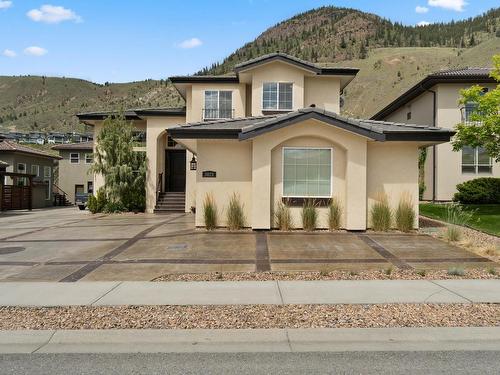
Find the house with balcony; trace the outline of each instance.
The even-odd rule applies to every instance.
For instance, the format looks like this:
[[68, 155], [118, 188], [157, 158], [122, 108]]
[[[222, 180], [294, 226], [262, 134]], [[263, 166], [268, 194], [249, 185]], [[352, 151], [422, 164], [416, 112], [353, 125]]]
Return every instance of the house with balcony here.
[[[470, 123], [470, 116], [475, 108], [475, 103], [459, 104], [460, 91], [477, 84], [483, 87], [484, 92], [494, 89], [498, 83], [490, 76], [491, 68], [476, 68], [478, 67], [445, 70], [431, 74], [405, 92], [374, 115], [371, 119], [395, 122], [421, 124], [429, 124], [447, 129], [452, 129], [459, 123]], [[451, 143], [448, 142], [433, 146], [427, 148], [427, 155], [424, 166], [425, 190], [423, 194], [423, 199], [437, 201], [450, 201], [456, 191], [456, 185], [463, 182], [480, 177], [500, 177], [500, 163], [495, 163], [482, 147], [465, 147], [459, 152], [453, 151]]]
[[[273, 212], [278, 202], [285, 201], [291, 205], [294, 225], [301, 227], [300, 210], [305, 200], [314, 200], [319, 208], [319, 227], [327, 227], [326, 206], [331, 198], [337, 197], [343, 205], [343, 228], [350, 230], [364, 230], [370, 226], [368, 211], [380, 193], [385, 191], [394, 207], [403, 194], [410, 194], [418, 214], [418, 148], [449, 142], [453, 130], [438, 128], [431, 123], [414, 125], [410, 124], [346, 118], [340, 115], [341, 96], [344, 89], [357, 75], [359, 69], [321, 66], [281, 53], [273, 53], [236, 65], [233, 74], [218, 76], [178, 76], [169, 78], [186, 103], [185, 108], [138, 109], [125, 111], [124, 116], [147, 135], [145, 150], [147, 157], [146, 208], [148, 212], [195, 211], [196, 226], [203, 226], [203, 201], [208, 193], [214, 197], [224, 226], [224, 211], [231, 194], [237, 193], [243, 205], [248, 227], [259, 230], [274, 228]], [[79, 113], [79, 120], [94, 128], [94, 138], [111, 112]], [[94, 177], [94, 188], [98, 189], [104, 183], [101, 175]]]

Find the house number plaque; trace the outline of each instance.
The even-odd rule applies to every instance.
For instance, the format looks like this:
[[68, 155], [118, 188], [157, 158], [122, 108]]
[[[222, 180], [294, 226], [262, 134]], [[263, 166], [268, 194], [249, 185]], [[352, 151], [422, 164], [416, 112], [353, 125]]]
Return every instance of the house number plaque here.
[[214, 171], [203, 171], [202, 173], [202, 177], [205, 178], [215, 178], [216, 176], [216, 172]]

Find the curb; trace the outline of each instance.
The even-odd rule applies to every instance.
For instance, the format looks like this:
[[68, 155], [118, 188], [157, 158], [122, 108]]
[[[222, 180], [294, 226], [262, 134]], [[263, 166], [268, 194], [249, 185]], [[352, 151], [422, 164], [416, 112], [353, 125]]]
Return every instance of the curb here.
[[336, 352], [371, 351], [500, 351], [500, 327], [457, 327], [455, 328], [373, 328], [319, 329], [250, 329], [206, 330], [202, 329], [184, 330], [94, 330], [0, 331], [0, 354], [17, 353], [25, 354], [38, 353], [192, 353], [196, 352], [215, 353], [270, 352]]

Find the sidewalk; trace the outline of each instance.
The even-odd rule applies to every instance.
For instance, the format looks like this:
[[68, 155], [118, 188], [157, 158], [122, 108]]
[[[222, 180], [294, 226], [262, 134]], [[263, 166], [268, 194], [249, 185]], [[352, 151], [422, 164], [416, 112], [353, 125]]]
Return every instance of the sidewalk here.
[[458, 327], [456, 328], [366, 328], [304, 329], [254, 329], [206, 330], [202, 329], [184, 330], [96, 330], [36, 331], [0, 331], [0, 354], [13, 353], [167, 353], [200, 352], [319, 352], [378, 351], [498, 351], [500, 347], [500, 327]]
[[394, 303], [500, 303], [500, 280], [383, 280], [357, 281], [285, 281], [193, 282], [89, 282], [67, 283], [39, 282], [8, 282], [0, 283], [0, 306], [24, 306], [45, 307], [79, 305], [107, 306], [120, 305], [191, 305], [306, 304], [371, 304]]

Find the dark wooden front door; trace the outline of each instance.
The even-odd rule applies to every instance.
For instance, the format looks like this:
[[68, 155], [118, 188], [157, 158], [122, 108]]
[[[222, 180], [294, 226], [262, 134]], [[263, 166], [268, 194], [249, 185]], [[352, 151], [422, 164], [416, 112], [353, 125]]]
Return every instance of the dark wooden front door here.
[[186, 183], [186, 150], [166, 150], [166, 160], [165, 164], [166, 168], [166, 191], [173, 192], [184, 192]]

